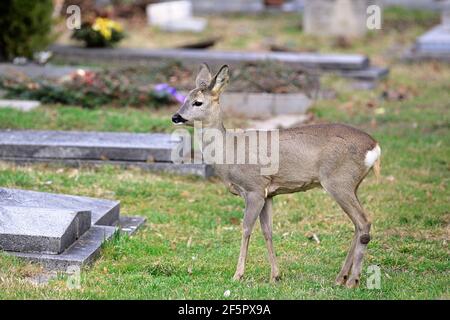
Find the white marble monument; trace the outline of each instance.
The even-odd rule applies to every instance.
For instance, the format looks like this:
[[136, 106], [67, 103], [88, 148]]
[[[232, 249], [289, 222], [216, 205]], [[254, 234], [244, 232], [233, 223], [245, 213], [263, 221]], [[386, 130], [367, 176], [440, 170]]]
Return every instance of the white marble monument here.
[[193, 9], [191, 1], [183, 0], [179, 1], [172, 1], [150, 4], [146, 7], [148, 22], [150, 25], [158, 27], [164, 31], [175, 32], [181, 32], [185, 31], [194, 32], [201, 32], [206, 28], [207, 22], [206, 18], [194, 17], [192, 13]]

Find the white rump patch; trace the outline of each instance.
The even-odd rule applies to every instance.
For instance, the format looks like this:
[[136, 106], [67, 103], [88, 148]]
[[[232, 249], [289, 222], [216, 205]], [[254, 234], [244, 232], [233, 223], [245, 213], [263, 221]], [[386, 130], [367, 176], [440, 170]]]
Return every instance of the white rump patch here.
[[366, 154], [364, 162], [367, 168], [371, 168], [374, 164], [376, 160], [380, 157], [381, 153], [381, 150], [378, 144], [373, 148], [374, 149], [368, 151]]

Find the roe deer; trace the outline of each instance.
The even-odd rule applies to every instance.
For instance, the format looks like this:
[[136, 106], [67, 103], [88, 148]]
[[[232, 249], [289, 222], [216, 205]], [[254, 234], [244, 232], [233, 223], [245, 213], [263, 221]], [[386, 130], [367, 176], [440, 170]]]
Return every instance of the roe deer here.
[[[250, 235], [258, 216], [266, 243], [271, 269], [271, 281], [278, 280], [280, 276], [272, 241], [272, 198], [276, 195], [304, 191], [316, 187], [322, 187], [330, 194], [349, 217], [355, 226], [354, 237], [342, 268], [336, 279], [336, 283], [352, 288], [358, 286], [362, 267], [363, 256], [370, 239], [370, 222], [356, 195], [358, 187], [372, 167], [377, 177], [379, 176], [381, 150], [378, 143], [366, 133], [354, 128], [340, 124], [321, 124], [317, 125], [308, 125], [278, 131], [279, 139], [278, 172], [266, 175], [260, 173], [260, 165], [240, 164], [214, 164], [214, 170], [234, 194], [240, 195], [245, 201], [245, 211], [243, 219], [243, 231], [240, 252], [234, 279], [239, 280], [243, 277]], [[229, 80], [229, 69], [225, 64], [213, 78], [207, 64], [202, 64], [196, 79], [196, 88], [190, 91], [179, 111], [171, 118], [174, 124], [194, 125], [194, 121], [201, 121], [204, 129], [213, 129], [222, 133], [225, 137], [229, 138], [227, 131], [223, 126], [221, 109], [219, 105], [219, 97]], [[232, 147], [237, 148], [233, 141]]]

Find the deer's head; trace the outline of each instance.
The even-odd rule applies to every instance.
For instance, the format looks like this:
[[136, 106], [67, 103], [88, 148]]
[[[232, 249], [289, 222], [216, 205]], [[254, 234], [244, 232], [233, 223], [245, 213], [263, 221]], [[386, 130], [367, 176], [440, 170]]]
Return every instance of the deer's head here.
[[219, 104], [219, 96], [223, 91], [229, 80], [229, 69], [227, 65], [223, 65], [217, 74], [213, 78], [207, 64], [203, 63], [200, 67], [200, 69], [196, 79], [196, 88], [189, 92], [183, 104], [178, 111], [172, 118], [172, 122], [176, 124], [183, 124], [192, 126], [195, 121], [201, 121], [204, 126], [212, 126], [221, 123], [221, 112]]

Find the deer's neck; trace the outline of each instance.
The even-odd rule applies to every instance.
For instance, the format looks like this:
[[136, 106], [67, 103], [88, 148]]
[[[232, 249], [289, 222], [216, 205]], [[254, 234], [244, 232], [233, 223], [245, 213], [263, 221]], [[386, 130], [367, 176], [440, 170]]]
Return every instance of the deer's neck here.
[[205, 130], [212, 129], [217, 130], [224, 134], [226, 133], [226, 128], [224, 126], [222, 121], [217, 121], [219, 122], [209, 123], [203, 126], [203, 130]]
[[207, 122], [203, 122], [203, 129], [214, 129], [218, 130], [224, 134], [225, 134], [226, 130], [226, 129], [223, 124], [223, 114], [219, 104], [219, 101], [214, 101], [211, 107], [215, 111], [213, 112], [214, 116], [214, 117]]
[[[205, 148], [212, 147], [219, 152], [218, 147], [223, 155], [224, 153], [223, 147], [226, 137], [226, 129], [223, 123], [223, 118], [222, 111], [217, 101], [210, 107], [214, 108], [213, 115], [215, 116], [211, 118], [206, 122], [204, 121], [201, 128], [198, 132], [200, 135], [197, 137], [202, 141], [200, 150], [203, 155]], [[218, 140], [222, 142], [223, 143], [219, 143]]]

